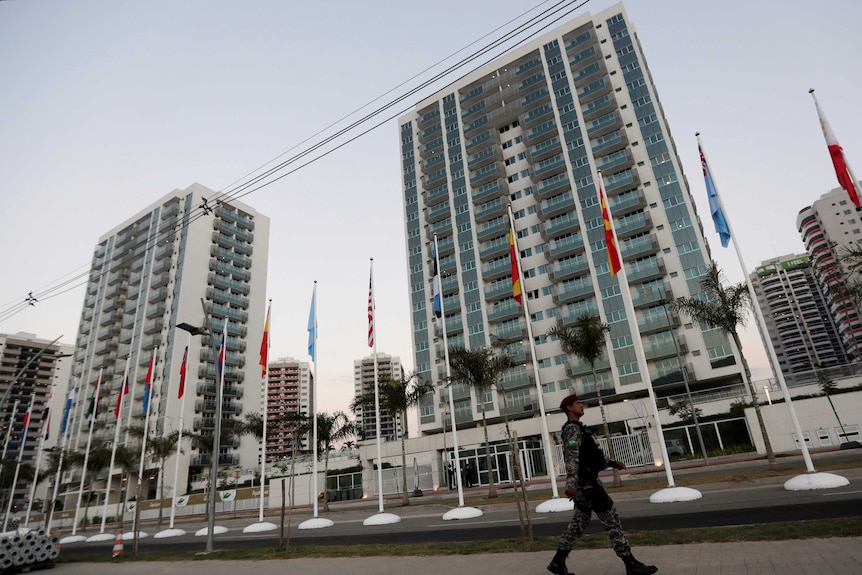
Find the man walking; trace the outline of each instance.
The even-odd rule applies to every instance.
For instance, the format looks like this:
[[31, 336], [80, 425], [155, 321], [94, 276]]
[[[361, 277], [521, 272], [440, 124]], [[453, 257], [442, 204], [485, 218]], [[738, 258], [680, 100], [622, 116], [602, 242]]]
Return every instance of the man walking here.
[[553, 575], [572, 575], [567, 569], [565, 562], [575, 542], [580, 538], [590, 521], [592, 512], [596, 514], [608, 533], [614, 552], [624, 561], [627, 575], [651, 575], [658, 570], [656, 566], [645, 565], [634, 558], [629, 544], [623, 532], [615, 505], [598, 478], [599, 472], [609, 467], [624, 469], [625, 464], [608, 459], [598, 446], [591, 431], [580, 422], [585, 409], [575, 393], [561, 400], [560, 408], [568, 418], [562, 429], [562, 442], [567, 475], [565, 493], [574, 503], [574, 515], [560, 538], [557, 551], [547, 568]]

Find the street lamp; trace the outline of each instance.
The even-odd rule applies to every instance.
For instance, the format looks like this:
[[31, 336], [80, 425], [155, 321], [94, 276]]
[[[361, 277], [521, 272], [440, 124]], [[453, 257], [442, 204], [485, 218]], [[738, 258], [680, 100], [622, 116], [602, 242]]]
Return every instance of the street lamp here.
[[[213, 444], [211, 454], [210, 490], [208, 504], [207, 538], [205, 552], [214, 552], [215, 508], [215, 487], [218, 482], [218, 460], [220, 449], [220, 442], [222, 407], [222, 391], [220, 382], [216, 380], [216, 406], [215, 425], [213, 435]], [[193, 335], [210, 335], [211, 345], [215, 346], [215, 339], [212, 329], [211, 317], [207, 312], [205, 303], [202, 297], [201, 302], [207, 326], [203, 327], [194, 326], [187, 323], [180, 323], [176, 327]], [[214, 352], [214, 357], [218, 358], [218, 352]], [[226, 317], [223, 321], [229, 321]]]

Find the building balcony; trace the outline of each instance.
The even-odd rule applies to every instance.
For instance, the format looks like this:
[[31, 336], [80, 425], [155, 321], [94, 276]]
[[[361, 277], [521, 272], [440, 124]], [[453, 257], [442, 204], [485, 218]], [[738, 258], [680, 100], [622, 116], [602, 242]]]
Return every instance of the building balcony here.
[[451, 216], [451, 208], [449, 202], [447, 201], [427, 208], [426, 219], [429, 223], [435, 223], [447, 217]]
[[645, 334], [669, 329], [679, 323], [679, 318], [677, 314], [674, 310], [667, 310], [668, 314], [657, 314], [650, 317], [638, 317], [638, 329], [640, 333]]
[[477, 205], [490, 199], [508, 195], [508, 187], [506, 181], [502, 179], [496, 179], [481, 186], [473, 190], [471, 196], [473, 203]]
[[541, 228], [541, 235], [546, 241], [551, 238], [559, 236], [564, 234], [577, 232], [580, 228], [580, 225], [576, 213], [571, 212], [563, 215], [558, 216], [544, 222]]
[[508, 234], [506, 235], [491, 241], [482, 243], [480, 246], [480, 259], [484, 261], [489, 261], [509, 253], [509, 245]]
[[558, 215], [560, 215], [568, 211], [574, 211], [575, 207], [575, 202], [573, 196], [570, 192], [564, 192], [541, 202], [538, 207], [538, 216], [544, 221]]
[[627, 237], [641, 233], [650, 231], [653, 227], [651, 216], [648, 212], [637, 212], [615, 221], [614, 226], [617, 237], [621, 242]]
[[[574, 377], [592, 374], [593, 367], [588, 362], [578, 358], [573, 358], [568, 361], [566, 365], [566, 374], [570, 377]], [[596, 363], [595, 368], [597, 372], [610, 369], [610, 362], [609, 357], [605, 356]]]
[[553, 134], [553, 136], [534, 145], [528, 149], [528, 156], [533, 163], [540, 162], [554, 155], [562, 152], [562, 148], [559, 136]]
[[487, 317], [489, 321], [504, 321], [518, 317], [522, 312], [521, 306], [512, 298], [509, 299], [495, 305], [488, 307], [487, 312]]
[[623, 128], [623, 123], [620, 115], [616, 110], [585, 123], [585, 130], [590, 139], [595, 139], [615, 130]]
[[496, 281], [487, 286], [484, 291], [485, 300], [490, 303], [491, 302], [510, 297], [513, 295], [513, 286], [510, 277], [509, 279]]
[[492, 200], [478, 206], [474, 209], [474, 219], [477, 223], [486, 221], [506, 213], [507, 209], [507, 205], [503, 202], [502, 198], [497, 198]]
[[651, 307], [664, 301], [670, 301], [675, 298], [669, 283], [664, 283], [663, 289], [644, 288], [640, 286], [633, 286], [632, 295], [633, 304], [635, 308], [644, 307]]
[[508, 231], [509, 224], [508, 220], [504, 215], [493, 220], [482, 223], [476, 230], [476, 238], [481, 241], [501, 235], [500, 233]]
[[428, 207], [438, 204], [449, 197], [449, 190], [448, 183], [445, 182], [440, 185], [425, 191], [425, 202]]
[[637, 281], [643, 281], [660, 278], [664, 276], [666, 272], [663, 258], [657, 257], [650, 259], [632, 262], [626, 267], [626, 274], [627, 278], [630, 282]]
[[624, 213], [638, 209], [642, 209], [647, 206], [645, 196], [642, 190], [637, 189], [635, 190], [630, 190], [618, 196], [612, 196], [608, 198], [609, 206], [612, 213]]
[[470, 185], [475, 188], [484, 184], [494, 179], [505, 177], [505, 169], [502, 162], [495, 162], [486, 165], [474, 171], [470, 175]]
[[[628, 139], [624, 130], [620, 129], [591, 140], [590, 144], [593, 155], [606, 154], [627, 148], [628, 143]], [[610, 98], [610, 95], [604, 98]]]
[[551, 178], [553, 176], [561, 173], [565, 175], [566, 169], [565, 159], [562, 153], [555, 156], [552, 156], [537, 163], [532, 166], [533, 179], [538, 180]]
[[549, 260], [554, 260], [573, 255], [582, 251], [585, 249], [583, 238], [580, 234], [574, 234], [552, 240], [549, 244], [546, 255]]
[[498, 147], [495, 146], [486, 148], [468, 157], [467, 164], [468, 169], [475, 171], [492, 162], [502, 161], [502, 150]]
[[556, 122], [553, 118], [524, 131], [524, 141], [529, 145], [534, 145], [541, 141], [549, 134], [557, 134], [557, 127]]
[[589, 270], [589, 261], [584, 252], [575, 257], [570, 257], [553, 263], [549, 271], [550, 278], [554, 281], [560, 281], [583, 274]]
[[504, 343], [509, 341], [520, 340], [526, 336], [526, 329], [521, 326], [519, 321], [519, 325], [511, 325], [507, 324], [499, 326], [495, 330], [491, 332], [492, 338], [499, 342]]
[[511, 275], [511, 259], [508, 257], [504, 257], [482, 265], [482, 278], [486, 281], [490, 281]]
[[660, 246], [655, 234], [651, 233], [621, 242], [620, 250], [623, 261], [635, 259], [660, 252]]
[[522, 127], [529, 128], [543, 121], [546, 121], [554, 117], [554, 111], [550, 101], [539, 105], [526, 113], [522, 115], [520, 122]]
[[585, 298], [594, 294], [594, 288], [589, 276], [583, 276], [576, 280], [564, 282], [556, 286], [553, 297], [554, 302], [558, 305], [562, 305]]

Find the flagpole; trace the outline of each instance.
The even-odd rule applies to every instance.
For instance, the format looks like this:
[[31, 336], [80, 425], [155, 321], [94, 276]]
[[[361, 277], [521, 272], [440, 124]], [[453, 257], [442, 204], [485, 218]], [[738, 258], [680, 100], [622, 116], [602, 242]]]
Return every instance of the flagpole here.
[[48, 431], [48, 426], [50, 415], [50, 408], [53, 396], [53, 388], [43, 411], [42, 422], [42, 429], [40, 435], [39, 445], [36, 458], [33, 478], [31, 482], [31, 487], [28, 500], [28, 506], [26, 511], [24, 524], [29, 527], [29, 524], [36, 487], [38, 480], [44, 446], [44, 441]]
[[314, 365], [311, 399], [312, 434], [313, 450], [312, 473], [311, 481], [315, 491], [313, 498], [313, 517], [301, 523], [297, 528], [302, 530], [329, 527], [334, 525], [333, 521], [327, 518], [318, 517], [318, 498], [316, 492], [318, 481], [318, 469], [317, 465], [318, 455], [317, 398], [318, 379], [317, 375], [318, 371], [317, 348], [317, 306], [316, 302], [317, 284], [315, 279], [308, 323], [308, 351]]
[[[795, 409], [768, 330], [767, 325], [758, 301], [739, 246], [718, 189], [714, 174], [709, 171], [718, 202], [725, 219], [750, 296], [755, 314], [771, 361], [785, 400], [797, 440], [800, 446], [803, 458], [806, 465], [807, 475], [796, 476], [784, 483], [785, 490], [801, 490], [839, 487], [849, 484], [848, 480], [841, 476], [829, 473], [817, 473], [815, 469], [807, 447]], [[700, 134], [696, 133], [699, 148], [704, 157], [704, 162], [709, 166], [700, 138]]]
[[[177, 442], [175, 461], [175, 468], [173, 484], [173, 492], [171, 514], [169, 524], [169, 529], [174, 529], [174, 525], [176, 512], [178, 493], [179, 489], [178, 484], [179, 471], [180, 467], [181, 444], [183, 436], [183, 420], [186, 395], [183, 387], [181, 401], [181, 405], [179, 419], [179, 428]], [[187, 343], [184, 354], [184, 359], [182, 365], [181, 381], [185, 384], [188, 371], [188, 351], [190, 347], [191, 339], [190, 332], [187, 336]]]
[[[849, 164], [844, 156], [843, 151], [822, 110], [812, 88], [809, 92], [814, 100], [816, 109], [821, 126], [839, 183], [848, 193], [851, 200], [858, 210], [860, 207], [860, 186]], [[842, 174], [842, 170], [846, 170], [847, 174]]]
[[[522, 303], [527, 329], [527, 336], [531, 352], [532, 361], [540, 418], [544, 456], [547, 463], [553, 498], [538, 505], [536, 511], [541, 513], [572, 510], [572, 503], [566, 499], [560, 499], [558, 490], [554, 451], [551, 446], [550, 437], [543, 398], [543, 392], [540, 377], [528, 306], [528, 298], [523, 296], [525, 290], [522, 289]], [[508, 214], [510, 225], [510, 235], [513, 248], [512, 255], [519, 279], [524, 277], [522, 272], [520, 258], [514, 226], [514, 218], [511, 203], [508, 207]]]
[[[651, 495], [650, 502], [656, 503], [664, 502], [688, 501], [702, 498], [702, 494], [697, 490], [685, 487], [676, 487], [666, 446], [655, 395], [639, 329], [625, 266], [620, 259], [620, 269], [616, 274], [626, 313], [626, 318], [632, 339], [638, 366], [649, 397], [658, 436], [658, 442], [668, 483], [668, 487]], [[619, 245], [611, 213], [607, 206], [603, 189], [603, 179], [601, 171], [597, 171], [599, 188], [598, 194], [606, 227], [613, 239], [613, 245], [608, 245], [607, 250], [617, 250]]]
[[[445, 310], [442, 293], [442, 283], [439, 277], [440, 271], [439, 256], [437, 234], [433, 234], [433, 248], [435, 277], [431, 281], [440, 284], [439, 302], [440, 312], [440, 326], [442, 330], [446, 376], [446, 383], [448, 387], [448, 400], [450, 409], [453, 444], [453, 450], [455, 461], [455, 473], [459, 504], [457, 508], [450, 510], [443, 514], [442, 519], [446, 520], [467, 519], [482, 516], [483, 512], [479, 509], [471, 506], [466, 506], [463, 493], [463, 488], [457, 432], [457, 425], [453, 389], [454, 382], [452, 381]], [[445, 418], [445, 413], [441, 416]]]
[[68, 421], [74, 400], [75, 390], [75, 380], [71, 379], [71, 384], [64, 408], [64, 414], [62, 420], [60, 435], [60, 451], [52, 495], [46, 520], [46, 531], [50, 533], [53, 521], [53, 516], [62, 473], [62, 468], [66, 447], [68, 443], [68, 435], [67, 433]]
[[13, 409], [8, 423], [6, 436], [4, 440], [2, 455], [0, 458], [0, 475], [2, 472], [6, 458], [9, 443], [11, 439], [11, 435], [19, 402], [17, 398], [13, 404]]
[[[100, 369], [94, 393], [94, 411], [93, 415], [90, 419], [89, 424], [88, 436], [83, 466], [82, 469], [81, 479], [79, 486], [73, 524], [72, 537], [76, 535], [78, 520], [78, 513], [81, 507], [82, 500], [83, 488], [85, 482], [90, 451], [95, 418], [95, 407], [98, 403], [99, 392], [102, 370]], [[79, 433], [80, 435], [80, 426]]]
[[137, 496], [135, 504], [135, 511], [133, 514], [133, 532], [137, 534], [139, 530], [140, 511], [139, 506], [142, 500], [143, 476], [148, 435], [148, 430], [150, 410], [150, 403], [155, 377], [155, 368], [158, 352], [158, 346], [156, 346], [152, 352], [150, 364], [145, 382], [143, 403], [144, 411], [144, 422], [138, 478], [137, 487]]
[[[114, 438], [106, 483], [105, 498], [102, 515], [100, 533], [104, 533], [107, 514], [108, 501], [110, 496], [113, 471], [117, 444], [119, 443], [120, 429], [122, 426], [122, 416], [123, 398], [125, 394], [125, 387], [127, 384], [129, 358], [127, 358], [123, 377], [119, 391], [118, 403], [116, 408]], [[122, 476], [120, 480], [122, 482]]]
[[9, 496], [3, 524], [4, 528], [8, 525], [9, 517], [14, 499], [14, 495], [20, 470], [24, 450], [26, 443], [26, 438], [35, 398], [35, 391], [31, 396], [30, 402], [22, 427], [21, 436], [15, 471], [9, 494]]

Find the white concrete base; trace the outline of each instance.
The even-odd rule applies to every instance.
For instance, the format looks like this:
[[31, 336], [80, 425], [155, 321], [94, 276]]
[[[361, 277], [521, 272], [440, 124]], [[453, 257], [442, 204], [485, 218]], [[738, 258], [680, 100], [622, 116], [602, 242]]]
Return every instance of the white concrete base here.
[[250, 525], [244, 528], [242, 533], [250, 533], [265, 532], [274, 530], [279, 527], [270, 522], [259, 522]]
[[[87, 538], [86, 542], [90, 543], [91, 542], [96, 542], [107, 541], [116, 539], [116, 535], [112, 533], [100, 533]], [[63, 543], [62, 539], [60, 543]]]
[[466, 506], [460, 506], [447, 511], [442, 517], [443, 520], [455, 520], [468, 519], [482, 516], [483, 512], [477, 508]]
[[[131, 532], [125, 532], [122, 537], [124, 541], [134, 540], [134, 531], [129, 531]], [[146, 532], [140, 531], [138, 533], [138, 538], [140, 539], [145, 538], [149, 536]]]
[[543, 502], [538, 505], [535, 510], [539, 513], [547, 513], [560, 512], [573, 511], [574, 507], [574, 502], [564, 497], [556, 497]]
[[797, 476], [785, 482], [784, 486], [785, 490], [796, 491], [837, 488], [849, 485], [849, 480], [842, 476], [830, 473], [819, 472], [815, 472]]
[[159, 532], [154, 535], [154, 538], [157, 539], [182, 536], [187, 534], [186, 530], [175, 528], [170, 528]]
[[401, 521], [400, 516], [393, 514], [384, 512], [380, 512], [369, 517], [363, 521], [363, 525], [367, 526], [372, 525], [384, 525], [398, 523]]
[[684, 487], [670, 487], [661, 490], [651, 495], [650, 500], [651, 503], [666, 503], [696, 500], [702, 498], [702, 493], [695, 489]]
[[[71, 535], [60, 539], [60, 544], [67, 544], [71, 543], [84, 542], [88, 540], [86, 537], [79, 535]], [[114, 539], [114, 535], [109, 535], [108, 539]]]
[[[226, 533], [230, 530], [226, 527], [222, 526], [213, 526], [213, 534], [221, 534]], [[195, 536], [204, 536], [208, 535], [209, 529], [207, 526], [195, 532]]]
[[316, 518], [312, 518], [302, 522], [298, 525], [298, 529], [314, 529], [330, 527], [334, 525], [333, 521], [325, 518], [318, 517]]

